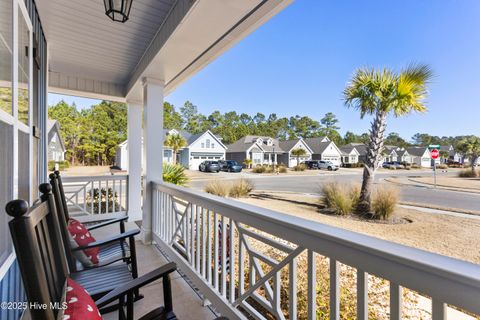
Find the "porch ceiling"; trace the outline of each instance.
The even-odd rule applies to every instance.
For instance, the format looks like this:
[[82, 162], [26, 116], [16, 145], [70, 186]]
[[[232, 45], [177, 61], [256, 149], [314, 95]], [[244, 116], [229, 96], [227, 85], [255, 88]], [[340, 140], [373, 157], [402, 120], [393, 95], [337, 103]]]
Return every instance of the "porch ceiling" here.
[[79, 1], [57, 0], [36, 0], [39, 13], [46, 36], [49, 50], [49, 91], [54, 92], [114, 100], [141, 99], [141, 77], [151, 77], [166, 82], [166, 95], [185, 80], [289, 4], [291, 0], [134, 0], [129, 20], [124, 24], [111, 21], [104, 13], [103, 0], [85, 0]]

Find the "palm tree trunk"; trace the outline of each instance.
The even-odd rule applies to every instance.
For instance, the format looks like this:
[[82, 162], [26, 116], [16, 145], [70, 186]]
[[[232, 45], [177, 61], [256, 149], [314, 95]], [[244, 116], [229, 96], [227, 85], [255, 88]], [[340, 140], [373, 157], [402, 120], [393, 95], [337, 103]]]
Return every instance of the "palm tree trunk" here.
[[356, 210], [358, 214], [367, 214], [371, 212], [372, 196], [372, 191], [375, 172], [380, 163], [382, 151], [383, 151], [384, 135], [387, 119], [387, 113], [382, 111], [377, 111], [370, 133], [370, 140], [367, 149], [366, 161], [363, 174], [363, 179], [360, 197]]
[[475, 165], [477, 161], [478, 157], [478, 156], [473, 155], [471, 158], [471, 165], [472, 175], [475, 176], [476, 176], [476, 172]]
[[173, 164], [176, 164], [176, 155], [178, 153], [174, 150], [172, 150]]

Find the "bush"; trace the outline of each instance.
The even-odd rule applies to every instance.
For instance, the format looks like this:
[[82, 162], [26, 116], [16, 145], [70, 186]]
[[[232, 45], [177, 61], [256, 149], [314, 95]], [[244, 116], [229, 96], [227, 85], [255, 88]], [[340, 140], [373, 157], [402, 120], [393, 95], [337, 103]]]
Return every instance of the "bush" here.
[[250, 180], [242, 178], [231, 183], [224, 181], [219, 180], [215, 180], [210, 182], [205, 186], [204, 191], [211, 194], [222, 197], [226, 197], [228, 196], [234, 198], [247, 197], [254, 189], [254, 184]]
[[267, 173], [273, 173], [274, 171], [273, 167], [271, 166], [264, 166], [265, 170], [264, 172]]
[[344, 167], [347, 168], [361, 168], [365, 165], [363, 163], [359, 162], [355, 163], [348, 163], [344, 164]]
[[265, 173], [266, 169], [266, 167], [259, 165], [255, 167], [252, 170], [253, 173]]
[[435, 167], [438, 169], [448, 169], [448, 165], [446, 164], [439, 164]]
[[385, 220], [391, 217], [394, 212], [399, 198], [397, 189], [386, 187], [378, 188], [373, 195], [372, 202], [373, 218]]
[[342, 185], [336, 182], [328, 182], [322, 186], [322, 191], [324, 195], [322, 199], [322, 203], [328, 208], [333, 209], [337, 215], [348, 215], [352, 213], [358, 202], [360, 194], [360, 188], [357, 186], [352, 186]]
[[287, 167], [283, 165], [279, 165], [281, 166], [278, 166], [278, 172], [281, 173], [287, 173], [288, 171]]
[[166, 182], [182, 186], [184, 186], [188, 183], [189, 179], [185, 173], [185, 171], [184, 167], [178, 164], [163, 163], [163, 180]]
[[51, 160], [49, 161], [48, 162], [48, 170], [50, 171], [54, 171], [55, 169], [55, 165], [58, 164], [58, 169], [59, 171], [63, 171], [67, 168], [69, 168], [69, 162], [65, 160], [63, 161], [55, 161]]
[[414, 164], [411, 165], [411, 168], [414, 169], [418, 169], [421, 167], [419, 165], [414, 163]]
[[474, 178], [478, 176], [478, 173], [475, 171], [470, 170], [472, 169], [467, 169], [459, 172], [458, 176], [464, 178]]
[[247, 179], [242, 178], [232, 183], [230, 187], [229, 194], [230, 197], [235, 198], [245, 197], [249, 195], [254, 189], [254, 185], [252, 181]]
[[[93, 204], [93, 212], [96, 214], [103, 214], [107, 213], [111, 212], [116, 212], [120, 211], [121, 207], [118, 198], [118, 194], [111, 188], [105, 189], [107, 188], [95, 188], [87, 192], [86, 202], [90, 208]], [[107, 211], [107, 201], [108, 203], [108, 212]]]
[[304, 164], [300, 164], [293, 167], [294, 172], [295, 171], [304, 171], [306, 170], [306, 166]]
[[229, 184], [227, 182], [218, 180], [213, 180], [215, 181], [211, 181], [204, 187], [204, 191], [210, 194], [216, 195], [221, 197], [225, 197], [229, 194], [230, 188]]

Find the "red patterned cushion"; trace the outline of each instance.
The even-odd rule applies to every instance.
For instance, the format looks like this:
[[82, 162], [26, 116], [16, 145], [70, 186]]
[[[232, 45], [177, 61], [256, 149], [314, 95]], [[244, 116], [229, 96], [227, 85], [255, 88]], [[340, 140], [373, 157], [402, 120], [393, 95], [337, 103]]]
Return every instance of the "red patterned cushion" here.
[[102, 318], [97, 307], [95, 303], [86, 290], [81, 286], [75, 282], [71, 279], [67, 279], [67, 284], [66, 301], [67, 305], [64, 311], [63, 316], [63, 320], [73, 320], [77, 319], [86, 320], [101, 320]]
[[[96, 241], [94, 237], [90, 233], [84, 225], [77, 220], [73, 219], [69, 219], [68, 228], [71, 238], [71, 244], [73, 248], [81, 246], [85, 246], [91, 243]], [[99, 248], [94, 248], [86, 249], [82, 251], [74, 251], [78, 260], [85, 266], [89, 267], [91, 266], [98, 265], [99, 259], [98, 257], [99, 253]]]

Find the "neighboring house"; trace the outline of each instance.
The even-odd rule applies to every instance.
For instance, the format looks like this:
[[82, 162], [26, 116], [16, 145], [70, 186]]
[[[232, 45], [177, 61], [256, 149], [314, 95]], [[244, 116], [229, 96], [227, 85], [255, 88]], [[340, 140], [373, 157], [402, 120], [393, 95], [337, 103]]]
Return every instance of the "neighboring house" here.
[[411, 163], [417, 165], [421, 167], [431, 167], [432, 165], [431, 161], [431, 157], [429, 149], [426, 147], [421, 147], [417, 146], [415, 147], [407, 147], [406, 150], [409, 154], [411, 157]]
[[339, 166], [341, 165], [342, 157], [342, 153], [340, 149], [336, 145], [333, 141], [331, 141], [326, 137], [320, 137], [316, 138], [308, 138], [304, 139], [305, 142], [310, 148], [313, 152], [312, 157], [313, 160], [321, 160], [330, 161], [335, 164]]
[[463, 158], [461, 154], [455, 151], [454, 147], [451, 145], [443, 145], [445, 146], [441, 146], [439, 151], [441, 152], [443, 151], [448, 152], [448, 158], [443, 160], [446, 162], [456, 162], [461, 163], [463, 162]]
[[401, 149], [396, 146], [389, 145], [385, 145], [387, 146], [384, 146], [383, 155], [384, 159], [383, 162], [395, 162], [400, 161], [398, 156], [397, 151], [398, 150], [400, 151]]
[[[177, 130], [173, 129], [171, 130], [163, 129], [164, 138], [166, 141], [167, 136], [173, 134], [179, 134], [183, 136], [187, 142], [187, 146], [179, 150], [176, 156], [177, 160], [176, 163], [183, 165], [186, 168], [190, 170], [198, 170], [200, 163], [206, 160], [221, 160], [225, 159], [226, 146], [221, 141], [221, 140], [208, 130], [204, 133], [193, 135], [185, 131]], [[128, 166], [128, 142], [126, 140], [118, 146], [116, 154], [116, 165], [120, 167], [124, 170], [127, 170]], [[163, 162], [169, 163], [173, 163], [173, 150], [165, 145], [164, 149]]]
[[59, 122], [55, 120], [47, 119], [48, 143], [48, 161], [65, 161], [65, 154], [66, 150], [65, 145], [63, 139], [61, 135]]
[[[305, 142], [302, 138], [298, 139], [284, 141], [280, 141], [279, 144], [280, 147], [285, 153], [278, 155], [278, 163], [283, 163], [290, 167], [297, 165], [297, 160], [300, 163], [304, 161], [311, 160], [312, 158], [313, 151]], [[305, 155], [298, 158], [296, 156], [292, 155], [292, 151], [296, 149], [301, 149], [305, 150]]]
[[397, 151], [398, 158], [397, 156], [398, 161], [404, 163], [409, 163], [409, 164], [413, 163], [413, 159], [409, 152], [404, 148], [402, 148]]
[[241, 164], [247, 159], [252, 160], [252, 165], [273, 164], [278, 164], [280, 155], [284, 154], [285, 152], [281, 147], [279, 141], [271, 137], [250, 135], [240, 139], [233, 143], [227, 146], [226, 157], [227, 160], [234, 160]]
[[360, 154], [356, 147], [351, 145], [346, 145], [344, 146], [339, 148], [342, 153], [342, 162], [343, 166], [347, 166], [349, 165], [356, 164], [359, 162], [359, 158]]

